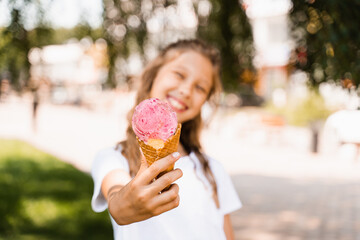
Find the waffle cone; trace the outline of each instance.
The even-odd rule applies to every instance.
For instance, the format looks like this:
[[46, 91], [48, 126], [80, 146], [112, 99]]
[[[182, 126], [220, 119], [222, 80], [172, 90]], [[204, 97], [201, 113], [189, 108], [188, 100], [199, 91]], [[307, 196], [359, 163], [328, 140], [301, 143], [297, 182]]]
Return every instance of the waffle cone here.
[[[149, 166], [159, 159], [163, 158], [172, 153], [177, 151], [181, 130], [181, 124], [179, 123], [177, 127], [177, 129], [174, 135], [172, 136], [164, 143], [164, 147], [157, 149], [141, 140], [138, 137], [137, 139], [143, 154], [145, 157]], [[167, 172], [173, 170], [174, 166], [175, 165], [171, 165], [165, 172]]]

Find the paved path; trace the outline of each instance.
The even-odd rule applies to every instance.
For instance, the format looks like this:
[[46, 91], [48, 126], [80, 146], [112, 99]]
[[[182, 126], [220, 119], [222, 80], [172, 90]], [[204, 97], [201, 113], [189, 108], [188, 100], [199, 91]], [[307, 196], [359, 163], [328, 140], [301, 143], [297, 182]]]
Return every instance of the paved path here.
[[279, 177], [273, 177], [257, 175], [240, 174], [233, 176], [233, 180], [241, 196], [244, 206], [240, 211], [235, 212], [232, 216], [236, 238], [240, 240], [298, 240], [302, 239], [307, 240], [356, 240], [360, 239], [360, 180], [349, 181], [345, 181], [326, 179], [295, 179]]
[[[242, 209], [232, 215], [236, 238], [240, 240], [272, 240], [283, 239], [360, 240], [360, 161], [354, 162], [350, 151], [344, 154], [334, 151], [329, 154], [310, 154], [310, 134], [307, 129], [288, 127], [277, 129], [260, 124], [255, 110], [236, 112], [222, 109], [207, 130], [204, 131], [202, 138], [206, 152], [221, 161], [232, 176], [235, 185], [244, 205]], [[11, 98], [5, 103], [0, 103], [0, 137], [22, 139], [72, 164], [82, 170], [88, 172], [94, 155], [99, 149], [110, 146], [124, 138], [126, 123], [126, 113], [133, 101], [133, 94], [121, 94], [111, 100], [97, 99], [102, 103], [91, 110], [77, 107], [42, 104], [39, 108], [36, 133], [32, 128], [31, 115], [31, 101], [25, 99]]]

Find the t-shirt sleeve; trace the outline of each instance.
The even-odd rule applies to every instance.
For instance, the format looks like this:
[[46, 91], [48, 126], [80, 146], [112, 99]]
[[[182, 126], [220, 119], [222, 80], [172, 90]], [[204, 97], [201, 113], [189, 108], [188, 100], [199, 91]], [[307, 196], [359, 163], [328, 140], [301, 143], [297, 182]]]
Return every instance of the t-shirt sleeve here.
[[228, 214], [242, 207], [242, 205], [232, 181], [230, 177], [220, 163], [213, 159], [210, 159], [210, 165], [216, 180], [217, 185], [218, 197], [220, 205], [220, 210], [224, 216], [225, 215]]
[[105, 176], [111, 171], [117, 169], [122, 169], [129, 172], [129, 169], [127, 161], [120, 152], [120, 150], [116, 150], [113, 148], [109, 148], [100, 151], [95, 157], [92, 166], [91, 175], [93, 179], [94, 183], [94, 190], [91, 202], [92, 209], [96, 212], [101, 212], [107, 209], [107, 202], [101, 191], [102, 182]]

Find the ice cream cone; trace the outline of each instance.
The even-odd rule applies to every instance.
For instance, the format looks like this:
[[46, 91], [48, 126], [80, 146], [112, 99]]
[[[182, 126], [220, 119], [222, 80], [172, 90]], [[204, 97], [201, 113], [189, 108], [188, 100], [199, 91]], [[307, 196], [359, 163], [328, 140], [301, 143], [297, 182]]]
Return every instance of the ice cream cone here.
[[[181, 124], [179, 123], [176, 130], [175, 134], [168, 139], [164, 142], [160, 144], [154, 144], [159, 142], [153, 142], [148, 140], [148, 143], [146, 143], [137, 137], [138, 142], [141, 148], [142, 152], [146, 159], [149, 166], [159, 159], [163, 158], [172, 153], [177, 151], [181, 130]], [[173, 170], [174, 166], [170, 166], [165, 172], [167, 172]]]

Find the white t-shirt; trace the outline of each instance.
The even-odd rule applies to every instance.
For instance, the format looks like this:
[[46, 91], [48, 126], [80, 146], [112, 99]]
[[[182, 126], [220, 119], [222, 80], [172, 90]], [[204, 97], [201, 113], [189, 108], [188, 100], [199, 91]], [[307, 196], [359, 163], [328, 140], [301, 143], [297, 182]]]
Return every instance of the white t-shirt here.
[[[183, 171], [183, 176], [175, 182], [179, 185], [180, 203], [178, 207], [162, 214], [143, 221], [127, 225], [120, 226], [111, 218], [114, 231], [114, 236], [115, 240], [145, 240], [149, 239], [160, 240], [197, 240], [201, 239], [212, 240], [217, 240], [226, 239], [223, 226], [224, 215], [236, 210], [242, 206], [229, 176], [225, 171], [221, 164], [213, 159], [209, 158], [209, 163], [217, 184], [220, 208], [217, 208], [212, 197], [212, 189], [210, 184], [204, 175], [199, 161], [196, 154], [192, 153], [188, 156], [181, 157], [175, 164], [175, 168], [179, 168]], [[92, 199], [92, 209], [96, 212], [101, 212], [107, 209], [107, 202], [101, 192], [101, 185], [106, 174], [115, 169], [122, 169], [129, 172], [128, 162], [121, 153], [121, 149], [117, 150], [110, 148], [99, 152], [95, 158], [92, 168], [92, 175], [94, 182], [94, 193]]]

